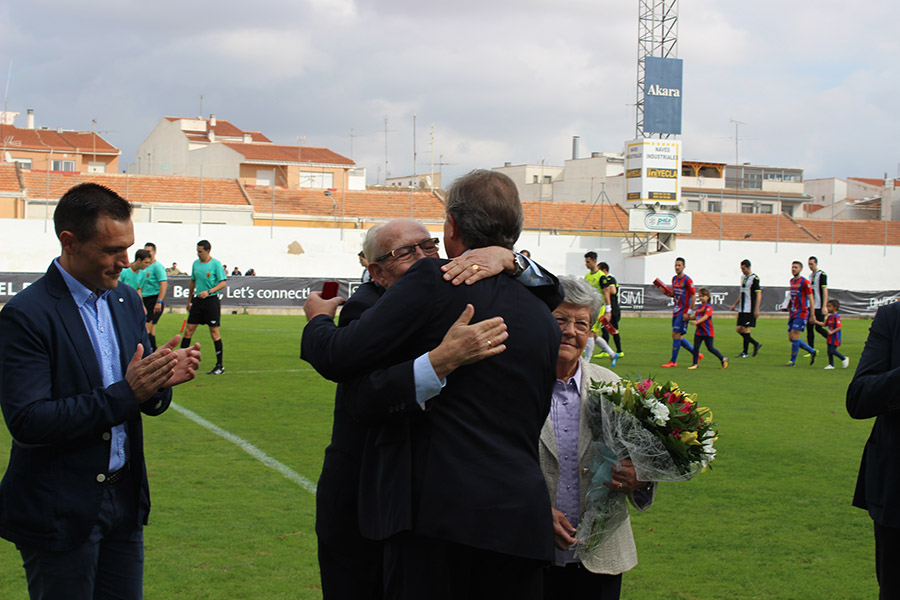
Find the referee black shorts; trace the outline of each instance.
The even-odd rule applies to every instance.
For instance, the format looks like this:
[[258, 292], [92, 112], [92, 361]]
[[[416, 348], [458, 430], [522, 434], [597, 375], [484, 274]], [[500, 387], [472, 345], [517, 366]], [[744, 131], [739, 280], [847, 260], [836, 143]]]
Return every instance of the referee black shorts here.
[[158, 294], [156, 295], [143, 297], [143, 301], [146, 312], [146, 322], [148, 323], [157, 324], [162, 314], [162, 309], [159, 313], [153, 312], [158, 299]]
[[755, 327], [756, 323], [756, 319], [753, 313], [745, 312], [739, 312], [737, 319], [737, 326], [742, 327]]
[[220, 317], [221, 313], [220, 300], [218, 296], [209, 296], [202, 298], [195, 296], [192, 301], [190, 312], [188, 316], [187, 323], [197, 325], [206, 325], [217, 328], [220, 324]]

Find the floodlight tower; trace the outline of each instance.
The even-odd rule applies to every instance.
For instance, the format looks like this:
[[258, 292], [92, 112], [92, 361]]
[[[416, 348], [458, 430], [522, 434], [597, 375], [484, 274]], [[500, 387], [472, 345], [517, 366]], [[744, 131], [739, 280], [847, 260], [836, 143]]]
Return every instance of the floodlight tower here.
[[644, 133], [645, 64], [645, 57], [677, 58], [678, 20], [678, 0], [638, 0], [639, 8], [639, 20], [637, 66], [636, 115], [636, 138], [657, 136], [662, 139], [670, 138], [670, 134]]

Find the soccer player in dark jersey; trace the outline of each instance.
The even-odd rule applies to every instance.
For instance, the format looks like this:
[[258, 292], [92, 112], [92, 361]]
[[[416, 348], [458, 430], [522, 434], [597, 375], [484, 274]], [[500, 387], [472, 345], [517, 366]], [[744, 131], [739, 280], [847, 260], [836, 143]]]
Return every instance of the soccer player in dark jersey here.
[[791, 344], [791, 360], [784, 365], [792, 367], [795, 365], [799, 347], [810, 353], [810, 365], [814, 364], [816, 356], [816, 350], [800, 339], [801, 333], [805, 330], [810, 313], [810, 296], [814, 295], [808, 280], [800, 274], [803, 266], [800, 261], [793, 261], [791, 269], [793, 277], [790, 281], [790, 301], [787, 309], [789, 312], [788, 333]]
[[842, 363], [842, 368], [848, 368], [850, 359], [837, 350], [841, 343], [841, 336], [842, 325], [840, 316], [838, 312], [839, 306], [839, 300], [832, 299], [827, 301], [827, 308], [828, 314], [825, 321], [825, 327], [828, 333], [827, 342], [827, 347], [829, 363], [824, 370], [830, 370], [834, 369], [834, 356], [838, 357]]
[[738, 358], [747, 358], [750, 344], [754, 346], [752, 356], [757, 356], [762, 344], [753, 339], [750, 333], [751, 328], [755, 327], [759, 314], [761, 302], [761, 288], [758, 276], [751, 271], [751, 262], [747, 259], [743, 259], [740, 264], [742, 274], [738, 297], [729, 309], [733, 311], [739, 307], [739, 312], [737, 320], [737, 332], [743, 337], [743, 349]]
[[[601, 292], [604, 296], [606, 305], [610, 311], [609, 320], [612, 327], [616, 329], [616, 333], [612, 335], [617, 354], [622, 358], [623, 354], [619, 330], [620, 312], [618, 293], [618, 287], [616, 278], [609, 273], [609, 266], [605, 261], [598, 264], [599, 269], [603, 274], [600, 279]], [[610, 333], [604, 328], [602, 332], [603, 339], [608, 342]]]
[[713, 345], [714, 335], [714, 327], [712, 321], [713, 308], [711, 302], [711, 296], [708, 288], [700, 288], [697, 293], [700, 304], [696, 311], [695, 318], [689, 322], [696, 326], [694, 340], [693, 363], [688, 369], [698, 369], [700, 349], [701, 344], [705, 343], [708, 350], [714, 354], [720, 360], [723, 370], [728, 367], [728, 358], [722, 355]]
[[[676, 367], [678, 354], [681, 347], [693, 354], [695, 348], [682, 336], [687, 333], [689, 321], [689, 313], [693, 305], [695, 294], [695, 289], [691, 278], [684, 273], [685, 261], [683, 257], [677, 257], [674, 266], [676, 274], [672, 279], [672, 289], [674, 301], [672, 323], [672, 352], [670, 361], [660, 366], [664, 368]], [[698, 358], [703, 359], [702, 352]]]
[[815, 321], [811, 318], [807, 325], [807, 343], [810, 347], [814, 347], [815, 337], [816, 331], [827, 340], [828, 336], [827, 330], [820, 324], [824, 322], [825, 315], [824, 315], [828, 302], [827, 274], [819, 268], [816, 256], [810, 256], [808, 260], [808, 265], [811, 271], [809, 280], [813, 293], [811, 312], [815, 317]]

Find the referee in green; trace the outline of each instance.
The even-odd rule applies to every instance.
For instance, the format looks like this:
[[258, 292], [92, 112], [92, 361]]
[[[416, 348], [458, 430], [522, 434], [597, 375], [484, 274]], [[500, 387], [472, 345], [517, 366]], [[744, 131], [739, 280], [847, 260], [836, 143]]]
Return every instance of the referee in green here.
[[181, 347], [185, 348], [190, 346], [193, 333], [200, 324], [208, 325], [211, 337], [214, 343], [216, 364], [207, 374], [219, 375], [225, 372], [223, 364], [223, 347], [220, 332], [220, 320], [221, 310], [219, 293], [227, 286], [225, 269], [219, 260], [210, 257], [211, 245], [208, 240], [200, 240], [197, 246], [198, 259], [193, 262], [187, 305], [188, 316]]
[[146, 326], [148, 335], [153, 351], [157, 349], [156, 336], [156, 326], [162, 314], [164, 306], [164, 298], [166, 294], [168, 285], [166, 271], [162, 264], [156, 260], [156, 245], [149, 241], [143, 248], [150, 254], [150, 264], [142, 272], [144, 276], [140, 289], [146, 313]]

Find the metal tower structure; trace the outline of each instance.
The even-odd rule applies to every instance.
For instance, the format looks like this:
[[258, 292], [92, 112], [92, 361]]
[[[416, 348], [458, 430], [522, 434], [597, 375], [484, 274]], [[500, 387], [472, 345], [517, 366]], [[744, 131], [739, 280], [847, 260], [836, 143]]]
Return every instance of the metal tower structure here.
[[[678, 0], [638, 0], [639, 8], [639, 21], [637, 67], [636, 114], [636, 133], [635, 138], [650, 137], [657, 134], [645, 134], [643, 130], [644, 122], [645, 58], [649, 56], [665, 58], [677, 58], [678, 20]], [[670, 134], [659, 135], [660, 138], [669, 138]]]

